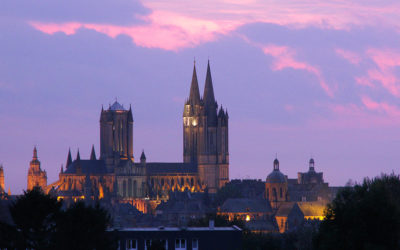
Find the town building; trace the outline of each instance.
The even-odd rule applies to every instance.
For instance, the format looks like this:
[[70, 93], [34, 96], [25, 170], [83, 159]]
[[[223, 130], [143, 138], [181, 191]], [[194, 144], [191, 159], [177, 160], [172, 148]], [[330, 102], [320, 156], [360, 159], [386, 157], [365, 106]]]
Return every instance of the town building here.
[[118, 240], [118, 249], [123, 250], [144, 250], [149, 249], [154, 242], [157, 241], [163, 245], [165, 249], [186, 250], [197, 250], [201, 249], [214, 250], [237, 250], [242, 249], [242, 230], [236, 226], [230, 227], [215, 227], [211, 221], [209, 227], [167, 227], [145, 228], [122, 228], [109, 232], [115, 234]]

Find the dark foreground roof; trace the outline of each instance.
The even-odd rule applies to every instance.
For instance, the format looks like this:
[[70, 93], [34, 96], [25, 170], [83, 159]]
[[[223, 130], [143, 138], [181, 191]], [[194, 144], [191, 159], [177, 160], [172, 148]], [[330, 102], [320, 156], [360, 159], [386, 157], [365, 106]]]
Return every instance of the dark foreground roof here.
[[176, 174], [180, 173], [187, 174], [197, 174], [197, 166], [196, 164], [186, 163], [146, 163], [146, 168], [147, 174], [152, 175], [166, 174], [164, 175], [172, 174]]
[[78, 169], [80, 168], [81, 173], [84, 174], [103, 174], [107, 173], [107, 170], [105, 164], [103, 160], [74, 160], [67, 168], [64, 173], [69, 174], [76, 174]]
[[227, 199], [221, 207], [221, 212], [243, 213], [250, 212], [261, 212], [268, 213], [272, 212], [272, 209], [269, 202], [267, 200], [263, 199], [259, 199], [237, 198], [229, 198], [231, 199]]

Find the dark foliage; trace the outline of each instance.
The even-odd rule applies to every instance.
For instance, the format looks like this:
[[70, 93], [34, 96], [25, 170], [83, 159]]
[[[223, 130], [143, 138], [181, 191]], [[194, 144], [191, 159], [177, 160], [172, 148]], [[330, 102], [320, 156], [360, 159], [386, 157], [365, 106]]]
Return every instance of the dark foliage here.
[[383, 175], [374, 179], [365, 179], [361, 185], [356, 185], [353, 187], [347, 187], [340, 191], [337, 196], [328, 207], [326, 214], [326, 219], [321, 224], [319, 232], [315, 240], [315, 245], [317, 249], [400, 249], [400, 183], [399, 176], [391, 175]]
[[70, 208], [65, 211], [61, 212], [57, 222], [56, 247], [58, 249], [111, 249], [116, 248], [114, 241], [110, 238], [110, 234], [105, 231], [109, 225], [111, 220], [107, 212], [98, 205], [98, 204], [93, 207], [87, 206], [82, 202], [78, 202], [73, 204]]
[[12, 218], [15, 224], [15, 231], [18, 233], [13, 238], [18, 239], [15, 243], [16, 248], [50, 249], [54, 249], [54, 240], [56, 229], [56, 220], [61, 208], [61, 203], [57, 201], [57, 199], [44, 194], [40, 188], [34, 188], [33, 190], [25, 192], [24, 195], [20, 196], [13, 205], [11, 205], [10, 210]]
[[116, 249], [116, 241], [110, 238], [110, 233], [106, 234], [106, 229], [110, 222], [110, 218], [107, 212], [97, 205], [94, 207], [87, 206], [83, 203], [75, 203], [68, 209], [62, 211], [62, 201], [58, 201], [49, 195], [45, 195], [40, 188], [34, 188], [33, 190], [27, 191], [14, 202], [10, 207], [10, 212], [14, 225], [9, 225], [4, 223], [0, 223], [0, 248], [17, 249]]

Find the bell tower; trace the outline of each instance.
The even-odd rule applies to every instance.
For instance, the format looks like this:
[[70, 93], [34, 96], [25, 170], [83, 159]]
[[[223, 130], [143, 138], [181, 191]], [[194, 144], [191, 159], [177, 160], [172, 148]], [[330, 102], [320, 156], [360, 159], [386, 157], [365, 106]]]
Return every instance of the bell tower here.
[[207, 186], [210, 193], [214, 193], [229, 181], [229, 160], [228, 137], [228, 112], [221, 107], [218, 112], [218, 105], [215, 99], [210, 67], [209, 61], [208, 63], [203, 98], [200, 98], [199, 89], [195, 65], [194, 67], [189, 98], [185, 103], [183, 115], [183, 123], [184, 155], [184, 162], [197, 164], [200, 181]]
[[128, 111], [119, 103], [116, 101], [106, 110], [102, 109], [100, 119], [100, 159], [105, 160], [110, 172], [112, 170], [110, 166], [114, 166], [119, 159], [127, 159], [134, 160], [133, 153], [133, 119], [131, 106]]
[[27, 190], [31, 190], [32, 189], [36, 186], [38, 186], [42, 188], [43, 191], [47, 185], [47, 174], [45, 170], [42, 171], [40, 162], [38, 159], [37, 150], [35, 145], [33, 152], [33, 155], [28, 172], [28, 177]]
[[202, 150], [201, 144], [203, 143], [201, 135], [204, 133], [204, 123], [203, 125], [204, 117], [204, 107], [200, 96], [198, 83], [196, 69], [194, 64], [189, 98], [186, 100], [183, 113], [183, 142], [184, 148], [183, 157], [185, 163], [198, 163], [198, 158], [199, 154]]

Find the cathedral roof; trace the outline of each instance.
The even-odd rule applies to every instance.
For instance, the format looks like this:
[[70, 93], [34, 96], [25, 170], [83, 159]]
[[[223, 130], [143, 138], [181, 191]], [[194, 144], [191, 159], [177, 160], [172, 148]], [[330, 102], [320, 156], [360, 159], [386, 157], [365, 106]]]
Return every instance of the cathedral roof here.
[[259, 199], [239, 198], [228, 198], [221, 207], [221, 211], [223, 212], [238, 213], [244, 213], [248, 212], [252, 213], [256, 212], [261, 212], [268, 213], [272, 212], [272, 209], [269, 202], [267, 200], [263, 199]]
[[151, 175], [164, 174], [178, 174], [182, 173], [189, 174], [194, 173], [192, 174], [197, 174], [197, 165], [189, 163], [156, 163], [152, 162], [154, 163], [146, 163], [146, 169], [147, 173]]
[[117, 101], [116, 101], [110, 106], [109, 110], [117, 111], [120, 110], [125, 111], [125, 108]]
[[74, 160], [68, 167], [64, 172], [64, 174], [76, 174], [78, 166], [80, 167], [82, 175], [83, 174], [102, 174], [107, 173], [107, 170], [105, 164], [103, 160], [78, 160], [80, 161]]

